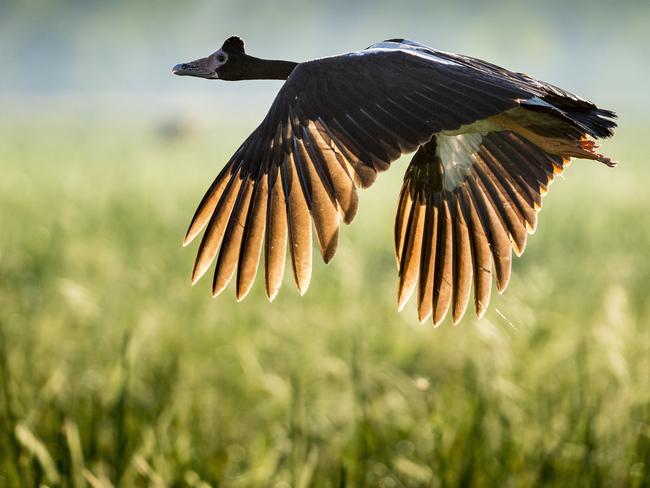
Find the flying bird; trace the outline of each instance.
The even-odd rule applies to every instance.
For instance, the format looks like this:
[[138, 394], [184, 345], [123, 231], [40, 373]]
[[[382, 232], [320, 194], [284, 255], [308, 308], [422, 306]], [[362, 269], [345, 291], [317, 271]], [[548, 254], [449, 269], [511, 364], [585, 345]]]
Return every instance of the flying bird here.
[[436, 50], [408, 39], [389, 39], [362, 50], [301, 62], [260, 59], [247, 54], [242, 39], [230, 36], [211, 56], [174, 66], [175, 75], [225, 80], [286, 79], [263, 121], [238, 148], [211, 185], [199, 205], [185, 237], [185, 246], [205, 228], [191, 277], [194, 284], [216, 262], [212, 290], [216, 297], [236, 275], [236, 296], [239, 301], [251, 290], [263, 248], [266, 295], [273, 301], [281, 286], [288, 247], [296, 286], [302, 295], [310, 283], [312, 260], [312, 224], [321, 257], [328, 263], [336, 254], [340, 222], [351, 223], [358, 209], [357, 189], [370, 187], [378, 175], [403, 154], [415, 151], [406, 171], [397, 206], [394, 235], [398, 274], [398, 307], [400, 311], [417, 288], [418, 316], [421, 323], [430, 317], [437, 326], [450, 311], [456, 324], [466, 311], [472, 290], [476, 312], [480, 318], [488, 308], [494, 274], [497, 291], [504, 292], [510, 278], [512, 253], [522, 254], [529, 234], [534, 232], [542, 199], [554, 177], [562, 172], [572, 157], [595, 160], [613, 167], [615, 162], [596, 151], [595, 140], [613, 135], [615, 113], [550, 84], [478, 59]]

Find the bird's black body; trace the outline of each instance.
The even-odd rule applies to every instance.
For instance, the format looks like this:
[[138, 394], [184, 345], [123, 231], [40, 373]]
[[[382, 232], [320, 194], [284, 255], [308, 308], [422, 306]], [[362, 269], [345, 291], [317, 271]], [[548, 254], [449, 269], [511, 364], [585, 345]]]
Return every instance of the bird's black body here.
[[245, 295], [252, 284], [264, 242], [266, 289], [271, 299], [278, 292], [284, 269], [286, 248], [290, 249], [296, 283], [301, 293], [308, 287], [311, 270], [311, 222], [325, 262], [334, 257], [340, 220], [350, 223], [357, 210], [357, 188], [370, 186], [378, 175], [403, 153], [417, 151], [407, 169], [395, 226], [395, 245], [400, 275], [399, 302], [401, 307], [417, 287], [420, 320], [432, 315], [436, 325], [444, 318], [451, 303], [454, 322], [465, 312], [472, 283], [478, 315], [486, 311], [494, 269], [498, 290], [503, 291], [509, 279], [511, 249], [522, 253], [528, 232], [534, 231], [541, 198], [551, 180], [572, 157], [595, 159], [612, 166], [610, 159], [594, 152], [593, 138], [610, 136], [615, 125], [613, 113], [549, 84], [471, 57], [437, 51], [412, 41], [393, 39], [356, 52], [299, 63], [261, 60], [247, 55], [240, 38], [231, 38], [211, 57], [175, 67], [176, 74], [225, 79], [286, 79], [264, 120], [237, 150], [203, 198], [188, 232], [186, 243], [206, 227], [193, 272], [196, 281], [217, 258], [213, 292], [220, 293], [237, 271], [237, 297]]

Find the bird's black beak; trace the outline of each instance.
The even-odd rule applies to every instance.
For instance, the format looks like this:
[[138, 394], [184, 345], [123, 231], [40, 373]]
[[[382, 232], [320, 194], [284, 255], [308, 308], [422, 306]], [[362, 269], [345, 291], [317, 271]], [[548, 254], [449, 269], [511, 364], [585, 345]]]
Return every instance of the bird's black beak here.
[[181, 63], [174, 66], [172, 70], [172, 73], [179, 76], [189, 76], [210, 79], [214, 79], [218, 78], [218, 74], [212, 68], [209, 58], [202, 58], [197, 60], [185, 63]]

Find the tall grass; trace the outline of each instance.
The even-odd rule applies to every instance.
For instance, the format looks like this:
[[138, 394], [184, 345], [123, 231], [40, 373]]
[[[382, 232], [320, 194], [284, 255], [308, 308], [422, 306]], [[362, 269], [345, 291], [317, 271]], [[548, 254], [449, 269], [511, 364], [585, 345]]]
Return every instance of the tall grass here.
[[418, 325], [413, 305], [397, 314], [391, 227], [404, 161], [399, 162], [371, 189], [363, 193], [358, 220], [344, 229], [336, 259], [328, 267], [317, 261], [309, 293], [300, 298], [288, 277], [277, 300], [269, 305], [258, 282], [247, 299], [237, 305], [232, 290], [211, 300], [208, 280], [190, 288], [189, 274], [196, 245], [183, 249], [179, 243], [199, 197], [245, 132], [236, 127], [227, 132], [204, 129], [171, 140], [143, 124], [120, 129], [109, 122], [11, 125], [4, 121], [0, 149], [0, 485], [13, 486], [372, 486], [650, 486], [650, 219], [649, 171], [643, 153], [644, 128], [624, 127], [605, 149], [623, 162], [616, 170], [578, 160], [552, 188], [524, 258], [515, 261], [512, 283], [504, 296], [495, 296], [487, 316], [480, 322], [469, 314], [458, 327]]

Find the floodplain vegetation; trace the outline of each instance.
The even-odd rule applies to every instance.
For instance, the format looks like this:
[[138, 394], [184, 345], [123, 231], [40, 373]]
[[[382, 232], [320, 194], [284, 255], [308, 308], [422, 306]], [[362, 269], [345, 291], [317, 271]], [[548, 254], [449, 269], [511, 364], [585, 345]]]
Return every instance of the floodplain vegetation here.
[[328, 267], [315, 259], [312, 285], [304, 297], [297, 295], [289, 270], [277, 301], [269, 305], [260, 279], [244, 302], [236, 303], [233, 289], [212, 300], [208, 278], [191, 288], [189, 280], [196, 243], [184, 249], [180, 245], [195, 204], [246, 131], [233, 128], [231, 138], [212, 128], [178, 131], [137, 123], [122, 128], [110, 121], [1, 123], [0, 158], [0, 486], [221, 486], [330, 487], [353, 486], [407, 487], [490, 486], [650, 486], [650, 171], [644, 147], [646, 128], [623, 126], [603, 150], [622, 163], [614, 170], [590, 161], [574, 161], [547, 194], [537, 230], [522, 258], [515, 259], [512, 280], [504, 296], [493, 292], [490, 310], [481, 321], [468, 313], [458, 326], [418, 324], [413, 303], [400, 313], [396, 312], [396, 272], [392, 244], [392, 223], [405, 161], [400, 161], [370, 189], [362, 192], [359, 215], [351, 227], [343, 227], [337, 256]]

